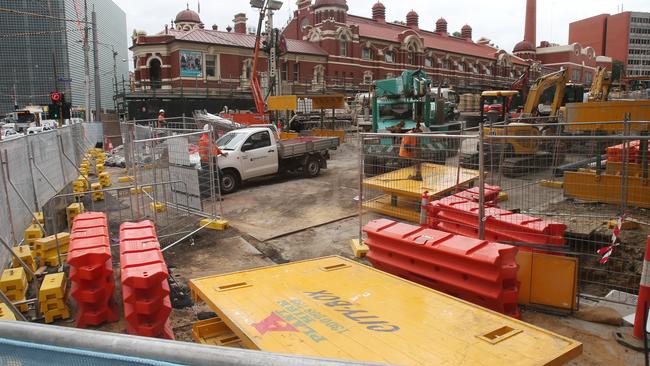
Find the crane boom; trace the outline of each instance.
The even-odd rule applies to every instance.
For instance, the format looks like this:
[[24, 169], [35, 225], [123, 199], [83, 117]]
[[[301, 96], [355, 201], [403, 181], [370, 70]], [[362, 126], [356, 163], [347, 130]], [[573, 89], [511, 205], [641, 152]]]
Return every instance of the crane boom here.
[[268, 0], [265, 0], [262, 7], [260, 9], [260, 14], [256, 33], [254, 57], [253, 62], [251, 76], [251, 90], [256, 109], [256, 112], [261, 114], [265, 113], [265, 103], [258, 76], [257, 71], [259, 56], [261, 45], [261, 31], [264, 19], [266, 15]]
[[556, 116], [562, 104], [567, 80], [567, 69], [562, 69], [556, 72], [545, 75], [539, 78], [530, 89], [523, 111], [523, 115], [528, 116], [535, 115], [539, 103], [544, 92], [548, 89], [554, 86], [556, 87], [553, 101], [551, 105], [551, 111], [550, 116], [552, 117]]

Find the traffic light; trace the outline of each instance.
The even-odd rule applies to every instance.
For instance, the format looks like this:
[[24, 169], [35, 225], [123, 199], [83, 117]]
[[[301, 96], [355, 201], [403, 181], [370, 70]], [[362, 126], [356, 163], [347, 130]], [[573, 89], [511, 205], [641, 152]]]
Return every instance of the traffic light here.
[[62, 93], [56, 92], [51, 92], [50, 95], [51, 102], [54, 104], [58, 104], [58, 103], [62, 102], [62, 97], [63, 97]]
[[57, 104], [49, 104], [48, 107], [48, 119], [51, 119], [58, 120], [59, 114], [59, 109]]

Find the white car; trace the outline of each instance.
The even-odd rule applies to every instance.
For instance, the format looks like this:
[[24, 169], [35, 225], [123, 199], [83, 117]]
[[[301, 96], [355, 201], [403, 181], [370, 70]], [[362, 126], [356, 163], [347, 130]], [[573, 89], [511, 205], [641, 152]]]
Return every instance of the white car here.
[[30, 135], [48, 131], [51, 131], [55, 129], [49, 125], [44, 125], [39, 127], [33, 126], [35, 127], [29, 127], [26, 132], [27, 135]]
[[0, 141], [7, 141], [16, 139], [25, 136], [22, 134], [17, 132], [13, 129], [9, 128], [2, 128], [0, 135]]

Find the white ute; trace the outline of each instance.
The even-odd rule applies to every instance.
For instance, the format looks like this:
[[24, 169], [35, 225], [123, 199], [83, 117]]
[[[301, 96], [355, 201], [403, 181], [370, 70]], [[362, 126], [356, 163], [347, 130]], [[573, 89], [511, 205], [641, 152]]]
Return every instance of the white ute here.
[[336, 149], [340, 143], [338, 138], [302, 137], [282, 141], [273, 129], [266, 127], [237, 129], [224, 135], [216, 143], [225, 154], [218, 158], [219, 166], [223, 173], [221, 191], [225, 194], [233, 193], [238, 190], [242, 182], [255, 178], [274, 175], [287, 172], [300, 172], [306, 177], [314, 177], [320, 174], [320, 170], [326, 168], [330, 150]]

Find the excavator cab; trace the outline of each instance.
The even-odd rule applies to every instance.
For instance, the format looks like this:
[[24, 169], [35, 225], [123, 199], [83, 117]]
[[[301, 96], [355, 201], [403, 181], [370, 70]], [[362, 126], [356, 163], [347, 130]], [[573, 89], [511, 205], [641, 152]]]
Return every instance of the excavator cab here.
[[484, 91], [481, 95], [480, 102], [481, 120], [485, 122], [492, 123], [504, 122], [509, 113], [512, 106], [515, 105], [515, 101], [519, 95], [518, 91], [507, 90], [503, 91]]

